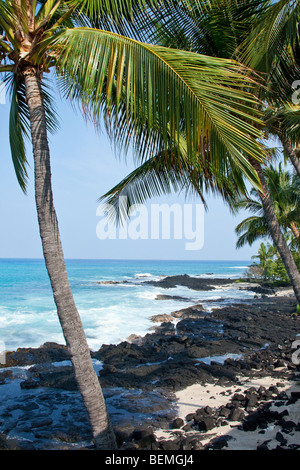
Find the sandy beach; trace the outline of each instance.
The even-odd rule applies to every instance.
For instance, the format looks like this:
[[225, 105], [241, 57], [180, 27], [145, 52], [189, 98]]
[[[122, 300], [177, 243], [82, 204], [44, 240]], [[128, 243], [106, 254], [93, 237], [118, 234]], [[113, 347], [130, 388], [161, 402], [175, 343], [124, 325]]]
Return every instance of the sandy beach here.
[[[213, 385], [206, 385], [196, 384], [176, 393], [176, 397], [178, 406], [178, 417], [183, 419], [190, 414], [195, 412], [200, 408], [204, 408], [208, 406], [216, 409], [227, 404], [229, 398], [233, 396], [238, 390], [240, 394], [253, 387], [257, 388], [262, 387], [268, 388], [273, 386], [280, 387], [280, 392], [286, 392], [287, 396], [291, 398], [291, 392], [300, 391], [300, 385], [293, 381], [283, 380], [275, 380], [271, 377], [266, 377], [260, 379], [249, 381], [227, 388], [223, 386]], [[222, 426], [214, 427], [211, 431], [207, 431], [204, 436], [200, 436], [201, 444], [208, 447], [211, 442], [220, 442], [223, 437], [224, 449], [229, 450], [255, 450], [267, 442], [267, 449], [270, 450], [276, 449], [279, 445], [278, 434], [283, 430], [280, 424], [271, 424], [262, 432], [259, 428], [251, 432], [243, 431], [240, 421], [233, 421]], [[299, 403], [288, 404], [284, 404], [280, 407], [273, 405], [277, 400], [273, 400], [271, 409], [281, 412], [285, 410], [288, 412], [288, 419], [296, 423], [300, 423], [300, 408]], [[298, 430], [292, 433], [284, 433], [285, 446], [298, 447], [300, 442], [300, 429], [298, 425]], [[178, 438], [179, 430], [160, 430], [155, 433], [158, 440]], [[194, 431], [195, 436], [199, 438], [198, 433]]]

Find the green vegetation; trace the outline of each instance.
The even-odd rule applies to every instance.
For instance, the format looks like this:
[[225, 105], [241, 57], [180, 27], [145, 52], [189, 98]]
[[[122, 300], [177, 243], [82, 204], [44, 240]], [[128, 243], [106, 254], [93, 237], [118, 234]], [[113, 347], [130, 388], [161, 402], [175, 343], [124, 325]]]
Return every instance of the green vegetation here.
[[[258, 254], [251, 258], [258, 258], [258, 262], [253, 263], [245, 274], [248, 279], [249, 280], [272, 286], [290, 286], [290, 281], [284, 265], [273, 245], [261, 243]], [[293, 257], [299, 270], [300, 268], [300, 256], [299, 252], [292, 250]]]
[[[287, 170], [279, 163], [278, 167], [271, 165], [264, 168], [264, 175], [277, 219], [281, 229], [290, 248], [295, 251], [300, 250], [300, 180], [297, 174]], [[240, 222], [236, 228], [236, 232], [239, 237], [237, 243], [237, 248], [241, 248], [246, 244], [252, 245], [256, 241], [261, 238], [270, 238], [270, 234], [268, 226], [261, 202], [257, 190], [253, 188], [248, 197], [240, 198], [233, 203], [234, 208], [237, 212], [242, 209], [246, 210], [253, 215]]]

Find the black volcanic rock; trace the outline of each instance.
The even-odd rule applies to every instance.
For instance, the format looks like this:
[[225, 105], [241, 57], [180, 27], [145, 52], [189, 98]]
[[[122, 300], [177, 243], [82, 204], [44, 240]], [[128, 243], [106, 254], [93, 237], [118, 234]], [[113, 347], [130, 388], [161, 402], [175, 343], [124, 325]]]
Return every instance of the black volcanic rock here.
[[201, 278], [191, 277], [185, 274], [186, 275], [168, 276], [158, 281], [145, 281], [146, 284], [148, 284], [167, 289], [169, 288], [173, 288], [177, 286], [183, 286], [193, 290], [199, 291], [203, 291], [212, 290], [219, 286], [230, 284], [236, 281], [228, 278]]

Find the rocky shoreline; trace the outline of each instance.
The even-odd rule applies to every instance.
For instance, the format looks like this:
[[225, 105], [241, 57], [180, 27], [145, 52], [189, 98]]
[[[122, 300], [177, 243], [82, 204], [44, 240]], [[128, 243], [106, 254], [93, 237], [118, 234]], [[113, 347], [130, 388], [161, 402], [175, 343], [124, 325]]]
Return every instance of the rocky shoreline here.
[[[300, 418], [297, 414], [300, 408], [300, 367], [292, 361], [292, 345], [300, 331], [300, 317], [295, 315], [296, 303], [293, 296], [274, 295], [280, 291], [260, 290], [257, 286], [253, 286], [262, 297], [245, 302], [241, 302], [208, 311], [199, 303], [163, 316], [153, 316], [153, 330], [143, 337], [132, 337], [117, 345], [103, 345], [99, 350], [91, 353], [107, 403], [120, 448], [126, 450], [181, 450], [226, 449], [238, 442], [237, 435], [258, 433], [254, 447], [258, 449], [281, 448], [292, 450], [300, 448]], [[2, 397], [0, 408], [0, 449], [93, 449], [87, 418], [79, 396], [67, 349], [62, 345], [47, 343], [37, 349], [23, 348], [6, 354], [6, 364], [0, 371], [0, 393]], [[176, 285], [188, 285], [191, 290], [224, 285], [230, 288], [233, 280], [206, 280], [179, 276], [155, 282], [164, 283], [165, 288]], [[196, 390], [196, 399], [190, 403], [190, 414], [180, 408], [180, 399], [187, 390], [191, 395], [191, 390]], [[269, 432], [277, 432], [269, 439]]]

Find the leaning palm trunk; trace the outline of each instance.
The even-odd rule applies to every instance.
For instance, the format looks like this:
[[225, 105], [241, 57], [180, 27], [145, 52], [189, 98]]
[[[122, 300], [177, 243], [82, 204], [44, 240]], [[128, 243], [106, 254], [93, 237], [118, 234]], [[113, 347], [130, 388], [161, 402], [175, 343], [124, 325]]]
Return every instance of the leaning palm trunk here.
[[27, 102], [29, 110], [34, 159], [35, 181], [35, 193], [40, 233], [46, 266], [50, 279], [59, 318], [68, 349], [69, 349], [77, 383], [89, 416], [94, 440], [96, 447], [105, 450], [116, 448], [115, 437], [110, 423], [98, 378], [94, 370], [89, 349], [79, 314], [75, 305], [68, 279], [53, 200], [51, 181], [50, 156], [47, 138], [46, 122], [38, 69], [30, 66], [23, 72], [24, 76]]
[[277, 248], [290, 280], [298, 303], [300, 306], [300, 274], [294, 259], [289, 249], [285, 239], [281, 231], [274, 209], [262, 168], [260, 164], [253, 160], [252, 163], [258, 174], [260, 180], [263, 193], [259, 193], [263, 207], [264, 213], [269, 229], [271, 237]]
[[283, 145], [284, 150], [287, 156], [294, 167], [295, 170], [298, 175], [299, 178], [300, 176], [300, 149], [298, 145], [293, 148], [291, 144], [288, 139], [282, 138], [281, 138]]

